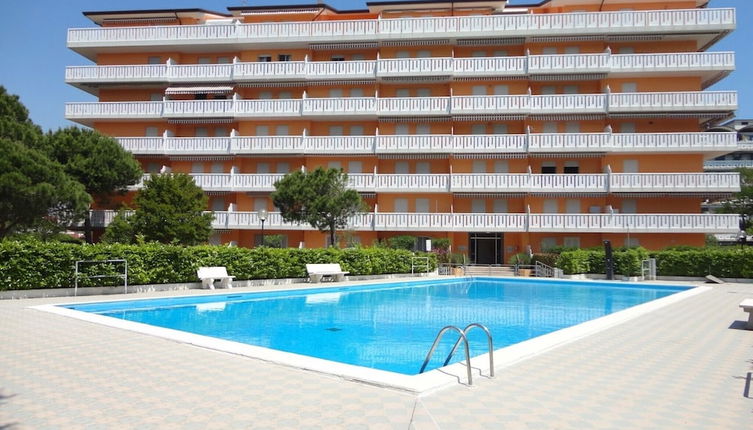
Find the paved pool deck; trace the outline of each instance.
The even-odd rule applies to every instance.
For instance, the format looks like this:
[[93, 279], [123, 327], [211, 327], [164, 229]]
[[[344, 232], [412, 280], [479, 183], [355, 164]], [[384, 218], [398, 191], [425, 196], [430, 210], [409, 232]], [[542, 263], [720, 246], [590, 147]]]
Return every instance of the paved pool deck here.
[[[0, 429], [375, 429], [748, 429], [753, 421], [753, 331], [743, 330], [747, 316], [737, 305], [745, 298], [753, 297], [753, 284], [722, 284], [682, 301], [498, 370], [496, 378], [475, 377], [473, 387], [458, 385], [419, 396], [188, 345], [155, 337], [112, 328], [29, 308], [35, 305], [72, 302], [72, 298], [49, 298], [0, 301]], [[128, 294], [128, 298], [204, 294], [206, 290]], [[112, 300], [123, 296], [78, 297], [75, 301]]]

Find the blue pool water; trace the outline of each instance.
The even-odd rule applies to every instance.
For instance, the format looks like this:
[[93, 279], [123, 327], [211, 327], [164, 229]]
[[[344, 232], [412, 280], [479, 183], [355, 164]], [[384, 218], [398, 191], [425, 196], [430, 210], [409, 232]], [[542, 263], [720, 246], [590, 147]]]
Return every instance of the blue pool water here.
[[[186, 297], [69, 305], [68, 308], [320, 358], [411, 375], [417, 373], [438, 331], [445, 325], [464, 326], [476, 322], [486, 325], [494, 336], [495, 348], [500, 348], [688, 289], [683, 287], [585, 282], [482, 278], [393, 283], [355, 287]], [[439, 368], [457, 337], [448, 333], [427, 369]], [[472, 356], [487, 352], [486, 338], [479, 329], [470, 333]], [[464, 354], [457, 353], [454, 361], [460, 361]]]

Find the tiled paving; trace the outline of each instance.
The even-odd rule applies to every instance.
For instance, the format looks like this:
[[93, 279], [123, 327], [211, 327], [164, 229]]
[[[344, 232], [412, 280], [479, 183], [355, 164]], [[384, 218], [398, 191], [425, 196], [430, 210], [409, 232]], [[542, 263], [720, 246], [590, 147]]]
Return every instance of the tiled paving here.
[[[746, 315], [737, 307], [742, 298], [753, 297], [753, 285], [727, 284], [502, 369], [493, 380], [477, 376], [475, 387], [457, 386], [421, 396], [365, 385], [238, 356], [231, 355], [29, 309], [32, 305], [67, 302], [72, 299], [31, 299], [0, 302], [0, 429], [194, 429], [487, 429], [748, 429], [753, 421], [753, 331], [741, 330]], [[162, 292], [137, 296], [163, 296], [177, 293]]]

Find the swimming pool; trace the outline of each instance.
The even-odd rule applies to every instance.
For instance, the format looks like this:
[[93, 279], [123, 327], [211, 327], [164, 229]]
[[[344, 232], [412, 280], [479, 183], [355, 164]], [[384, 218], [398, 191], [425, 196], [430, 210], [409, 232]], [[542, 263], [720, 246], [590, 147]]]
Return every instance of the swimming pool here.
[[[357, 286], [155, 299], [65, 305], [67, 309], [114, 318], [316, 358], [407, 375], [416, 375], [438, 331], [445, 325], [465, 326], [471, 323], [480, 323], [488, 327], [494, 338], [495, 348], [502, 348], [684, 291], [688, 287], [587, 281], [568, 281], [509, 278], [455, 278], [428, 281], [396, 282]], [[448, 333], [427, 369], [440, 367], [457, 336]], [[479, 330], [470, 333], [471, 355], [476, 356], [487, 352], [486, 339]], [[454, 362], [464, 358], [462, 353], [455, 353]]]

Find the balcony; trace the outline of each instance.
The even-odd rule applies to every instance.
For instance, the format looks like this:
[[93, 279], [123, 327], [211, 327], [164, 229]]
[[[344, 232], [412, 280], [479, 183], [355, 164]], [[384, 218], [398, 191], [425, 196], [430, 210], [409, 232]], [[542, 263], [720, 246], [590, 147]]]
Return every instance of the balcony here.
[[90, 102], [66, 104], [66, 118], [88, 125], [94, 121], [105, 119], [120, 120], [142, 119], [205, 118], [231, 118], [240, 119], [293, 117], [298, 118], [338, 117], [358, 118], [395, 117], [422, 117], [476, 115], [540, 115], [593, 114], [626, 116], [652, 114], [680, 114], [725, 115], [733, 112], [737, 107], [737, 94], [734, 90], [709, 92], [633, 93], [552, 95], [501, 95], [438, 97], [392, 98], [359, 97], [355, 98], [329, 98], [229, 100], [197, 100], [150, 102]]
[[[478, 174], [349, 174], [349, 186], [360, 192], [401, 193], [416, 191], [427, 193], [454, 193], [477, 192], [510, 193], [692, 193], [731, 193], [740, 191], [739, 173], [639, 173], [617, 174], [527, 174], [523, 173], [503, 174], [482, 173]], [[282, 178], [284, 174], [276, 174], [190, 173], [197, 185], [206, 191], [245, 192], [274, 192], [274, 183]]]
[[[417, 232], [428, 231], [451, 232], [478, 232], [499, 231], [510, 232], [595, 233], [736, 233], [738, 229], [739, 215], [685, 214], [535, 214], [516, 213], [496, 214], [476, 213], [362, 213], [351, 218], [347, 229], [361, 231], [396, 231]], [[232, 212], [220, 211], [214, 212], [215, 218], [211, 226], [215, 229], [229, 229], [260, 230], [261, 225], [256, 212]], [[314, 230], [309, 224], [284, 223], [280, 213], [269, 213], [264, 226], [269, 230]], [[110, 223], [115, 215], [115, 211], [92, 211], [92, 223], [94, 227], [105, 227]]]
[[734, 52], [683, 52], [679, 53], [613, 55], [609, 53], [592, 54], [537, 55], [513, 57], [490, 57], [456, 58], [449, 57], [385, 59], [335, 62], [328, 61], [316, 62], [303, 61], [293, 62], [263, 62], [223, 64], [74, 66], [66, 68], [66, 82], [96, 92], [99, 85], [108, 84], [236, 83], [253, 82], [292, 82], [351, 79], [358, 80], [375, 80], [426, 77], [442, 78], [446, 80], [461, 78], [503, 78], [540, 79], [547, 75], [591, 74], [620, 76], [652, 75], [670, 73], [701, 77], [704, 82], [712, 83], [735, 69]]
[[493, 15], [341, 21], [289, 22], [248, 24], [123, 27], [69, 29], [67, 39], [68, 47], [90, 58], [98, 53], [127, 48], [140, 49], [152, 46], [179, 49], [200, 46], [204, 49], [226, 50], [230, 47], [245, 44], [260, 46], [285, 44], [289, 46], [313, 43], [374, 42], [447, 38], [450, 42], [465, 38], [504, 38], [662, 34], [695, 34], [699, 39], [699, 47], [709, 44], [718, 36], [735, 29], [735, 9], [690, 9], [686, 10], [668, 10], [566, 13], [562, 14]]
[[712, 160], [704, 162], [704, 170], [709, 171], [726, 171], [739, 169], [741, 168], [745, 168], [749, 169], [753, 168], [753, 160]]
[[391, 135], [369, 136], [245, 136], [223, 137], [121, 137], [117, 139], [126, 150], [138, 155], [216, 155], [220, 156], [257, 155], [326, 155], [345, 154], [354, 155], [407, 154], [480, 154], [513, 153], [605, 152], [620, 153], [643, 152], [711, 152], [728, 153], [739, 149], [735, 133], [567, 133], [561, 134], [449, 135]]

